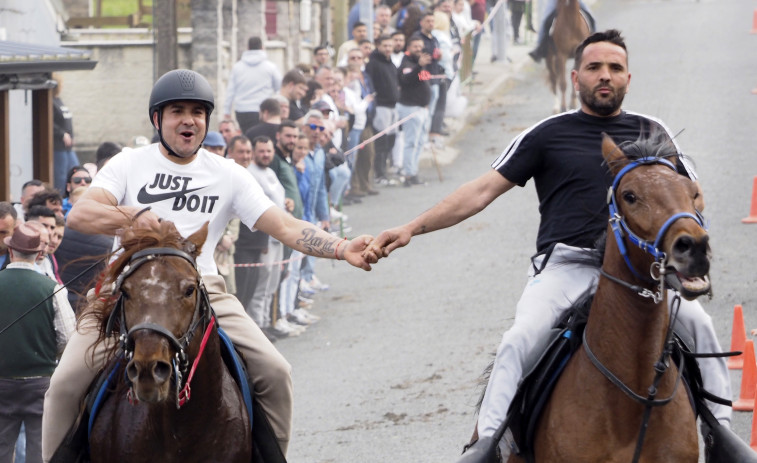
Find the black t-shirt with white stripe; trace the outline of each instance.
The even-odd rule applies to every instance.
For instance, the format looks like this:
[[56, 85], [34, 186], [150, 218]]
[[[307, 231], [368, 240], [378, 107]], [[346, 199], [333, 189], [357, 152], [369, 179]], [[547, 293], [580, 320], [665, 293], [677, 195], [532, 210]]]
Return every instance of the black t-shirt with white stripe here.
[[[595, 117], [577, 110], [548, 118], [527, 129], [514, 139], [501, 155], [492, 163], [492, 167], [513, 183], [523, 186], [533, 177], [538, 195], [541, 218], [537, 239], [537, 250], [542, 251], [554, 243], [558, 242], [577, 247], [592, 247], [595, 241], [606, 228], [608, 218], [607, 191], [613, 179], [604, 161], [601, 151], [602, 133], [608, 133], [616, 143], [636, 140], [643, 136], [648, 136], [651, 130], [660, 130], [672, 139], [672, 135], [662, 122], [648, 116], [625, 111], [614, 117]], [[685, 159], [679, 158], [680, 169], [692, 179], [696, 179], [696, 175]]]

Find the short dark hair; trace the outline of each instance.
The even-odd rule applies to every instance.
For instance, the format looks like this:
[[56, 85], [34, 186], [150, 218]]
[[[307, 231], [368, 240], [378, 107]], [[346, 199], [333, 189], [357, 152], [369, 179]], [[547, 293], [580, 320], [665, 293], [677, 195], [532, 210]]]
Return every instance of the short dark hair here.
[[307, 80], [303, 74], [299, 69], [292, 69], [285, 74], [282, 79], [282, 86], [286, 86], [287, 84], [292, 83], [296, 85], [301, 84], [306, 84]]
[[352, 28], [352, 30], [356, 29], [358, 27], [363, 26], [367, 27], [367, 26], [364, 22], [358, 21], [356, 22], [355, 22]]
[[96, 154], [96, 164], [98, 171], [103, 167], [108, 160], [123, 150], [123, 146], [115, 142], [107, 141], [100, 144], [97, 149]]
[[588, 45], [600, 42], [608, 42], [622, 48], [626, 53], [627, 58], [628, 53], [624, 39], [621, 34], [621, 32], [615, 29], [609, 29], [609, 30], [593, 33], [577, 46], [574, 57], [574, 69], [578, 70], [581, 64], [583, 52]]
[[368, 39], [363, 39], [358, 42], [358, 45], [363, 45], [365, 43], [370, 43], [372, 42]]
[[373, 41], [377, 44], [380, 44], [388, 40], [392, 40], [392, 37], [388, 35], [384, 34], [383, 34]]
[[264, 111], [270, 116], [279, 116], [281, 113], [281, 107], [277, 99], [273, 98], [267, 98], [260, 103], [260, 114]]
[[[89, 171], [85, 168], [82, 166], [77, 165], [71, 168], [68, 173], [66, 181], [67, 184], [70, 183], [74, 175], [78, 172], [86, 172], [89, 178]], [[70, 193], [67, 189], [64, 193], [64, 197], [69, 197]]]
[[25, 215], [25, 220], [28, 221], [38, 218], [45, 217], [51, 218], [55, 218], [55, 212], [49, 208], [43, 205], [33, 205], [35, 206], [30, 206], [28, 211]]
[[411, 35], [407, 41], [407, 45], [415, 41], [420, 41], [425, 43], [423, 37], [418, 33], [413, 33], [415, 34]]
[[45, 183], [38, 179], [33, 179], [24, 183], [22, 187], [22, 193], [24, 189], [25, 189], [29, 186], [46, 186]]
[[51, 189], [46, 189], [36, 193], [30, 200], [28, 204], [29, 211], [34, 206], [46, 206], [48, 201], [51, 201], [60, 203], [62, 202], [62, 198], [60, 194], [57, 190]]
[[328, 50], [326, 46], [320, 45], [321, 46], [316, 46], [313, 51], [313, 55], [316, 55], [319, 51], [324, 50]]
[[17, 212], [15, 208], [10, 202], [4, 201], [0, 201], [0, 219], [3, 219], [9, 215], [15, 220], [17, 219]]
[[251, 50], [261, 50], [262, 48], [262, 41], [260, 37], [256, 36], [253, 36], [248, 39], [248, 49]]
[[298, 129], [298, 128], [294, 121], [292, 121], [288, 119], [282, 121], [277, 130], [277, 133], [281, 133], [285, 127], [289, 128]]
[[404, 38], [405, 34], [401, 31], [398, 30], [394, 32], [389, 36], [392, 38], [398, 35], [402, 35]]
[[271, 139], [271, 138], [265, 135], [260, 135], [255, 137], [252, 141], [252, 145], [253, 149], [254, 150], [258, 143], [268, 143], [270, 142], [272, 145], [276, 145], [275, 144]]
[[245, 143], [250, 141], [249, 138], [243, 135], [238, 135], [234, 137], [229, 141], [229, 143], [227, 149], [228, 152], [232, 151], [237, 143]]

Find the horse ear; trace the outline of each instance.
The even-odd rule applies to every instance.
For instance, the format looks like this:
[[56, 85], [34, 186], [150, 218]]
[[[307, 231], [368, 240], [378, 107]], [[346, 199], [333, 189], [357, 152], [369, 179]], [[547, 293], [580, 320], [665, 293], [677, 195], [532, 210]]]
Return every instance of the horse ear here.
[[627, 160], [626, 156], [620, 148], [616, 144], [609, 135], [603, 132], [602, 135], [602, 154], [605, 160], [605, 161], [613, 175], [618, 173]]
[[206, 240], [208, 234], [208, 230], [209, 222], [205, 222], [201, 228], [197, 231], [188, 237], [184, 242], [183, 246], [183, 250], [195, 258], [201, 253], [203, 244]]

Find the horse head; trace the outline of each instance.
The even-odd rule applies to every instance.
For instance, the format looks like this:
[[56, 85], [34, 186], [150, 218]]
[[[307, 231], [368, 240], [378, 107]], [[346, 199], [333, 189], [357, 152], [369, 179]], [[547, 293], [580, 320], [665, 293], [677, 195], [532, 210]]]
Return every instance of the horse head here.
[[196, 332], [205, 328], [210, 310], [203, 298], [201, 278], [194, 263], [207, 236], [208, 223], [184, 240], [171, 222], [162, 221], [159, 229], [128, 229], [122, 236], [123, 253], [114, 266], [121, 269], [114, 285], [118, 301], [109, 318], [120, 317], [118, 322], [122, 344], [127, 360], [126, 373], [136, 399], [150, 403], [162, 402], [170, 396], [173, 373], [175, 385], [180, 385], [192, 352], [197, 350]]
[[663, 282], [680, 293], [684, 297], [690, 300], [711, 291], [709, 279], [710, 255], [709, 240], [701, 214], [704, 204], [701, 191], [696, 182], [678, 172], [679, 155], [673, 141], [659, 133], [652, 133], [650, 137], [618, 146], [605, 133], [602, 144], [603, 156], [615, 178], [608, 195], [611, 228], [618, 244], [618, 248], [634, 278], [642, 283], [656, 281], [662, 289]]

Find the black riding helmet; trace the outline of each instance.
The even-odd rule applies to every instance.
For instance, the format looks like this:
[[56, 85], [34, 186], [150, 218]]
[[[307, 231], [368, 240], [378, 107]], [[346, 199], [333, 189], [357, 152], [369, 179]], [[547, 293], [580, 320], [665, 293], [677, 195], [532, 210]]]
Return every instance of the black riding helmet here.
[[164, 140], [162, 133], [162, 110], [165, 105], [173, 101], [198, 101], [206, 107], [206, 131], [204, 137], [207, 133], [210, 121], [210, 116], [214, 108], [214, 97], [212, 89], [207, 80], [200, 74], [194, 71], [185, 69], [176, 69], [168, 72], [159, 78], [153, 87], [149, 102], [149, 117], [152, 124], [154, 114], [158, 112], [158, 133], [160, 142], [166, 149], [170, 155], [179, 157]]

